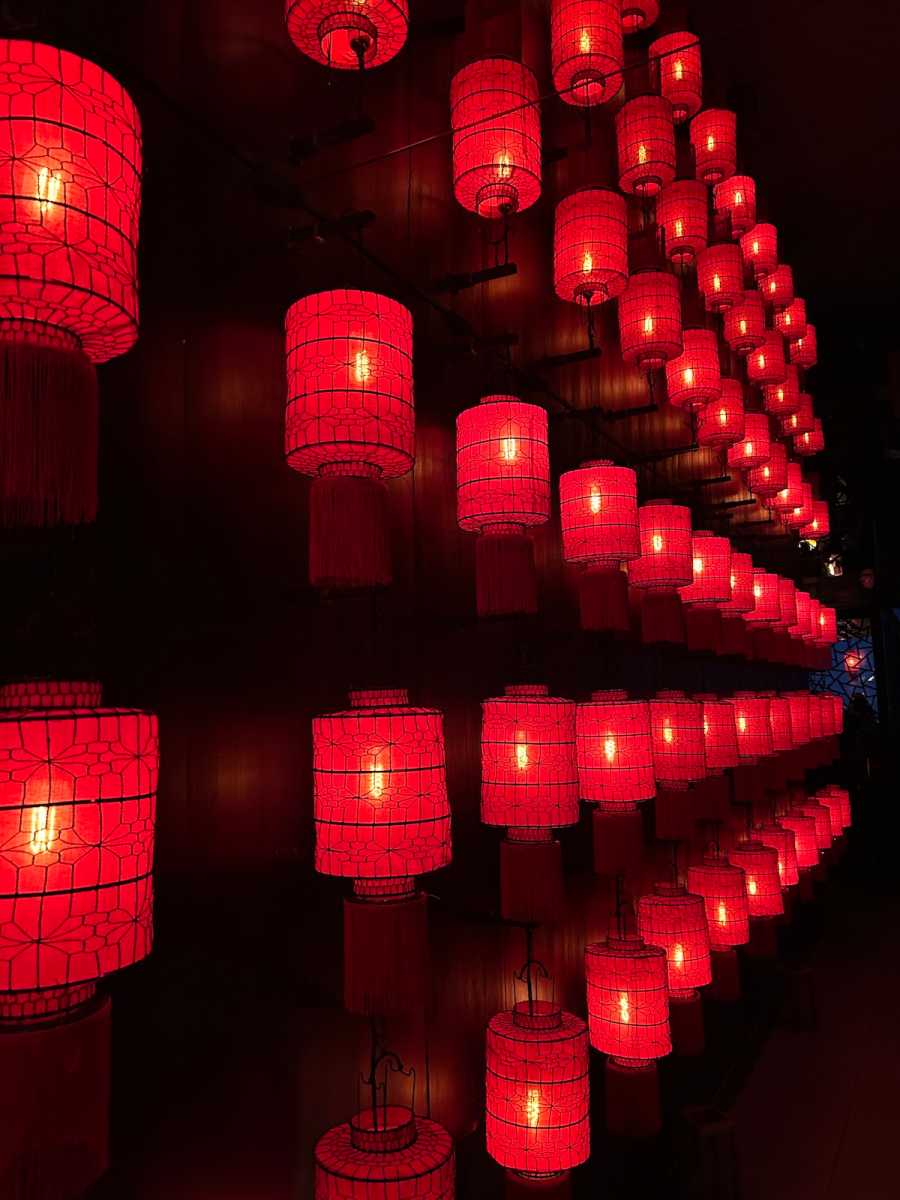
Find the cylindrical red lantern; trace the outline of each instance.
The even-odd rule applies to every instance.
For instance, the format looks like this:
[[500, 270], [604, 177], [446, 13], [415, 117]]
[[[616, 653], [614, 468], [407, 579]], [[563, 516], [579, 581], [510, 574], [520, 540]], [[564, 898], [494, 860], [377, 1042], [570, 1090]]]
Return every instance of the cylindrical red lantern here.
[[722, 605], [722, 613], [729, 615], [743, 614], [753, 610], [755, 603], [753, 591], [754, 579], [754, 572], [752, 557], [748, 554], [733, 550], [731, 564], [731, 598], [726, 604]]
[[729, 701], [734, 709], [739, 757], [745, 762], [754, 762], [773, 753], [769, 698], [749, 693], [738, 693]]
[[754, 568], [753, 592], [754, 600], [754, 607], [746, 615], [746, 620], [753, 624], [770, 624], [776, 622], [780, 615], [780, 601], [778, 587], [778, 575], [766, 572], [760, 568]]
[[554, 237], [554, 282], [557, 295], [562, 299], [590, 306], [620, 295], [628, 279], [627, 220], [625, 200], [621, 195], [607, 188], [583, 188], [562, 199], [556, 209]]
[[369, 1197], [392, 1200], [455, 1200], [455, 1157], [452, 1137], [441, 1125], [413, 1114], [406, 1106], [380, 1105], [359, 1113], [331, 1129], [320, 1138], [315, 1147], [315, 1200], [359, 1200]]
[[810, 720], [809, 693], [805, 691], [793, 691], [785, 694], [790, 706], [790, 716], [795, 745], [802, 746], [808, 743], [810, 739]]
[[783, 444], [777, 441], [770, 441], [770, 455], [768, 461], [751, 470], [746, 477], [747, 486], [760, 499], [770, 499], [785, 487], [787, 480], [787, 471], [788, 465], [787, 452]]
[[98, 397], [95, 365], [125, 353], [136, 343], [138, 327], [137, 256], [141, 194], [141, 132], [139, 115], [129, 95], [113, 77], [92, 62], [46, 44], [0, 38], [0, 345], [0, 372], [4, 381], [0, 418], [0, 525], [44, 525], [93, 521], [97, 510]]
[[693, 575], [691, 583], [679, 589], [682, 602], [689, 605], [712, 606], [727, 602], [731, 597], [731, 545], [728, 538], [716, 536], [709, 531], [697, 530], [692, 534], [692, 561]]
[[769, 714], [773, 751], [782, 752], [792, 749], [796, 744], [793, 733], [790, 714], [790, 702], [787, 698], [773, 694], [769, 698], [770, 710]]
[[658, 38], [649, 46], [649, 58], [652, 74], [662, 96], [671, 102], [675, 122], [680, 123], [696, 114], [702, 106], [702, 64], [699, 38], [688, 32], [674, 32]]
[[673, 504], [669, 501], [655, 500], [638, 507], [641, 555], [628, 564], [629, 581], [634, 587], [667, 590], [685, 586], [693, 580], [692, 553], [691, 513], [686, 506]]
[[745, 415], [742, 385], [737, 380], [729, 378], [721, 378], [721, 394], [699, 411], [697, 422], [697, 440], [699, 445], [716, 447], [731, 446], [742, 439], [745, 433]]
[[747, 943], [749, 939], [749, 911], [744, 872], [722, 859], [707, 857], [702, 863], [688, 866], [688, 891], [703, 897], [705, 905], [711, 950], [726, 951]]
[[796, 623], [797, 617], [796, 585], [791, 580], [779, 577], [778, 581], [779, 597], [779, 617], [774, 624], [774, 628], [786, 631]]
[[799, 297], [795, 297], [792, 302], [775, 313], [774, 322], [775, 327], [788, 341], [803, 336], [807, 328], [806, 305], [805, 300]]
[[487, 396], [478, 405], [463, 411], [457, 418], [457, 489], [458, 521], [461, 528], [481, 533], [477, 549], [477, 604], [479, 615], [537, 611], [537, 602], [532, 543], [525, 531], [530, 526], [544, 523], [549, 519], [550, 485], [547, 414], [542, 407], [520, 401], [514, 396]]
[[782, 420], [782, 430], [783, 434], [792, 438], [804, 433], [813, 431], [815, 427], [815, 417], [813, 399], [808, 392], [798, 391], [797, 401], [793, 411], [784, 414]]
[[754, 288], [743, 292], [742, 298], [736, 300], [732, 307], [726, 310], [723, 317], [723, 335], [730, 348], [736, 353], [746, 355], [765, 341], [766, 325], [765, 310], [762, 298]]
[[816, 836], [816, 827], [814, 818], [803, 814], [797, 811], [792, 811], [779, 818], [779, 824], [784, 828], [794, 833], [797, 862], [800, 870], [807, 870], [818, 865], [819, 857]]
[[289, 467], [314, 478], [310, 499], [310, 578], [314, 586], [355, 588], [388, 584], [391, 579], [390, 552], [382, 480], [407, 474], [414, 462], [414, 409], [412, 359], [412, 317], [404, 305], [374, 292], [337, 290], [312, 294], [294, 303], [287, 312], [287, 403], [285, 417], [285, 451]]
[[782, 889], [795, 886], [799, 881], [799, 870], [794, 832], [776, 823], [770, 823], [757, 826], [753, 832], [753, 837], [764, 845], [776, 850], [779, 879]]
[[767, 274], [776, 268], [778, 261], [778, 240], [776, 227], [768, 223], [758, 223], [740, 237], [740, 246], [745, 261], [758, 278]]
[[498, 218], [525, 210], [535, 203], [541, 192], [541, 140], [538, 84], [533, 73], [523, 64], [510, 59], [491, 57], [474, 62], [461, 69], [452, 79], [450, 90], [454, 195], [462, 207], [485, 218]]
[[668, 988], [671, 996], [678, 997], [710, 984], [712, 978], [708, 924], [703, 897], [691, 894], [681, 886], [661, 883], [655, 885], [654, 893], [642, 896], [638, 903], [639, 933], [646, 944], [662, 948], [666, 952]]
[[350, 70], [371, 69], [391, 60], [405, 46], [408, 30], [408, 0], [328, 0], [286, 0], [286, 22], [289, 36], [299, 50], [314, 61], [332, 68]]
[[778, 851], [766, 845], [755, 839], [739, 843], [730, 851], [729, 860], [732, 865], [740, 867], [744, 871], [749, 914], [753, 918], [775, 917], [783, 914], [784, 910]]
[[[820, 622], [822, 615], [822, 607], [821, 602], [812, 596], [810, 600], [809, 617], [809, 623], [808, 628], [804, 636], [804, 640], [811, 643], [815, 643], [818, 639], [818, 631]], [[814, 720], [812, 708], [810, 710], [810, 719], [811, 737], [817, 736], [814, 729]], [[812, 696], [810, 696], [810, 703], [812, 700]]]
[[812, 506], [812, 516], [810, 522], [800, 528], [800, 536], [813, 542], [830, 535], [830, 519], [828, 503], [823, 500], [814, 500]]
[[638, 32], [649, 27], [654, 24], [658, 17], [660, 8], [658, 0], [622, 0], [622, 24], [624, 32], [628, 34]]
[[721, 380], [717, 338], [713, 331], [702, 329], [685, 329], [683, 335], [683, 352], [666, 363], [667, 392], [669, 403], [678, 408], [698, 409], [717, 399], [721, 392]]
[[622, 357], [626, 362], [635, 363], [645, 369], [658, 368], [682, 353], [683, 345], [680, 288], [675, 276], [667, 272], [648, 270], [633, 274], [618, 302], [618, 314]]
[[676, 153], [672, 106], [668, 100], [661, 96], [643, 95], [627, 101], [616, 114], [616, 130], [620, 189], [624, 192], [645, 196], [655, 196], [665, 185], [674, 181], [676, 170]]
[[812, 518], [813, 493], [811, 485], [804, 480], [800, 486], [798, 495], [792, 508], [781, 510], [782, 521], [790, 528], [799, 528], [807, 524]]
[[591, 701], [577, 705], [576, 720], [578, 773], [580, 797], [609, 811], [632, 809], [639, 802], [653, 797], [656, 791], [649, 705], [644, 701], [631, 700], [624, 691], [595, 692]]
[[787, 365], [785, 360], [783, 339], [777, 331], [767, 331], [764, 341], [746, 357], [747, 376], [750, 382], [760, 385], [773, 385], [781, 383], [786, 379]]
[[802, 336], [790, 342], [789, 347], [790, 361], [798, 366], [808, 369], [816, 365], [817, 361], [817, 341], [816, 328], [811, 322], [807, 322], [806, 331]]
[[[795, 596], [797, 611], [797, 619], [794, 625], [789, 630], [790, 636], [797, 640], [802, 640], [808, 635], [810, 626], [811, 596], [806, 592], [798, 589]], [[808, 719], [803, 725], [808, 726]], [[804, 696], [804, 693], [797, 693]]]
[[808, 430], [793, 437], [794, 452], [803, 457], [812, 456], [821, 452], [826, 448], [822, 423], [819, 418], [814, 418], [812, 430]]
[[708, 311], [721, 312], [742, 301], [744, 297], [743, 261], [738, 246], [731, 242], [708, 245], [697, 257], [697, 283]]
[[672, 1050], [669, 1024], [666, 951], [658, 946], [647, 946], [639, 936], [614, 937], [587, 946], [585, 952], [589, 1035], [591, 1046], [617, 1060], [629, 1063], [647, 1062], [666, 1055]]
[[660, 786], [678, 791], [705, 777], [707, 773], [702, 703], [687, 698], [682, 691], [662, 691], [650, 703], [651, 733], [655, 776]]
[[850, 827], [852, 822], [852, 814], [849, 790], [830, 783], [816, 793], [817, 801], [828, 807], [831, 814], [833, 830], [844, 831]]
[[803, 498], [802, 491], [804, 482], [800, 465], [792, 461], [788, 461], [786, 473], [787, 477], [785, 486], [775, 496], [772, 501], [772, 506], [781, 514], [789, 512], [801, 503]]
[[739, 758], [734, 706], [727, 700], [705, 695], [694, 697], [702, 703], [705, 756], [708, 773], [715, 774], [736, 767], [739, 762]]
[[833, 645], [837, 640], [837, 617], [836, 610], [832, 607], [823, 605], [820, 609], [817, 625], [816, 640], [822, 645]]
[[708, 213], [708, 191], [701, 182], [694, 180], [677, 180], [664, 187], [656, 196], [656, 219], [667, 257], [678, 263], [690, 262], [707, 245], [709, 220]]
[[714, 184], [733, 175], [736, 169], [736, 115], [728, 110], [711, 108], [699, 112], [692, 120], [690, 126], [690, 138], [694, 153], [696, 176], [706, 184]]
[[[810, 740], [820, 740], [827, 734], [823, 723], [825, 714], [819, 703], [817, 693], [808, 694]], [[812, 606], [814, 621], [818, 621], [821, 607], [818, 601], [812, 600]]]
[[776, 309], [784, 309], [791, 305], [794, 299], [794, 290], [792, 270], [787, 264], [778, 264], [771, 272], [767, 273], [759, 285], [761, 293], [766, 304]]
[[764, 400], [764, 406], [768, 412], [782, 420], [787, 417], [797, 412], [801, 404], [801, 394], [798, 373], [796, 366], [787, 366], [784, 380], [780, 383], [768, 385], [763, 388]]
[[756, 185], [752, 177], [745, 175], [734, 175], [716, 184], [713, 191], [715, 212], [729, 216], [732, 236], [736, 239], [751, 229], [756, 222]]
[[794, 811], [812, 819], [814, 823], [814, 833], [817, 850], [821, 852], [830, 849], [833, 835], [832, 831], [830, 814], [827, 807], [814, 799], [811, 798], [794, 806]]
[[745, 413], [744, 437], [731, 446], [727, 453], [727, 463], [730, 468], [751, 471], [767, 462], [771, 454], [771, 441], [768, 417], [763, 413]]
[[551, 55], [554, 86], [564, 103], [582, 107], [604, 104], [620, 91], [624, 58], [619, 0], [553, 0], [551, 11]]

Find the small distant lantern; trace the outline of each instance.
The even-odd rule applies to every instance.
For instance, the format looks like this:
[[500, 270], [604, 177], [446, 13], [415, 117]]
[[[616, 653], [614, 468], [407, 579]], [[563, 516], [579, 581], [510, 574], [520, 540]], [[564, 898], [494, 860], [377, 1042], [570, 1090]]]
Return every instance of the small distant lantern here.
[[621, 195], [607, 188], [584, 188], [569, 195], [559, 202], [556, 209], [554, 237], [554, 278], [556, 294], [562, 299], [588, 306], [596, 305], [621, 294], [628, 280], [627, 217], [625, 200]]
[[746, 413], [743, 438], [731, 446], [727, 453], [727, 461], [729, 468], [739, 469], [743, 471], [749, 471], [758, 468], [767, 462], [771, 456], [771, 440], [768, 416], [763, 413]]
[[699, 253], [697, 260], [697, 283], [708, 311], [721, 312], [742, 301], [744, 297], [744, 274], [743, 261], [738, 246], [731, 242], [711, 244]]
[[793, 506], [788, 509], [782, 509], [781, 516], [785, 525], [792, 529], [798, 529], [804, 526], [812, 519], [813, 511], [813, 499], [812, 486], [804, 480], [800, 486], [798, 495]]
[[721, 381], [721, 392], [718, 398], [711, 401], [699, 412], [697, 424], [697, 440], [699, 445], [716, 447], [729, 446], [741, 441], [745, 434], [745, 413], [742, 387], [738, 380], [724, 377]]
[[703, 897], [692, 895], [678, 884], [656, 883], [653, 893], [640, 897], [637, 914], [639, 934], [647, 945], [661, 947], [666, 955], [672, 1038], [675, 1052], [683, 1054], [700, 1053], [703, 1048], [703, 1020], [701, 999], [698, 989], [711, 983], [712, 975], [708, 927]]
[[776, 850], [778, 874], [782, 889], [795, 886], [799, 881], [799, 868], [797, 858], [795, 834], [778, 823], [768, 823], [757, 826], [753, 832], [753, 837], [764, 845]]
[[618, 302], [618, 312], [621, 350], [624, 361], [636, 364], [646, 370], [659, 368], [682, 353], [683, 343], [680, 288], [675, 276], [667, 272], [649, 270], [638, 272], [631, 276]]
[[734, 550], [732, 556], [731, 578], [732, 588], [731, 599], [722, 607], [721, 653], [727, 655], [747, 656], [750, 651], [748, 627], [743, 617], [754, 608], [753, 585], [753, 565], [751, 556]]
[[691, 513], [689, 508], [666, 501], [651, 501], [639, 507], [639, 520], [641, 555], [628, 564], [629, 585], [642, 590], [641, 615], [642, 638], [648, 642], [665, 641], [684, 642], [683, 618], [677, 589], [690, 583], [693, 579], [691, 525]]
[[793, 443], [795, 453], [802, 457], [807, 457], [815, 455], [821, 452], [826, 448], [822, 423], [819, 418], [814, 418], [813, 429], [794, 436]]
[[739, 758], [734, 706], [727, 700], [705, 695], [697, 698], [702, 704], [706, 764], [709, 774], [717, 774], [736, 767], [739, 763]]
[[700, 43], [695, 35], [685, 32], [676, 32], [657, 38], [649, 47], [649, 59], [653, 77], [662, 95], [671, 102], [675, 122], [680, 123], [693, 116], [700, 110], [702, 103], [703, 82]]
[[702, 703], [687, 698], [683, 692], [663, 691], [650, 701], [651, 730], [655, 773], [658, 784], [667, 789], [682, 790], [707, 776]]
[[803, 502], [803, 490], [804, 482], [800, 465], [790, 460], [787, 465], [787, 477], [785, 486], [776, 494], [772, 501], [772, 506], [781, 515], [788, 513]]
[[534, 75], [524, 64], [510, 59], [495, 57], [476, 61], [461, 69], [452, 79], [450, 92], [454, 193], [462, 208], [489, 219], [498, 219], [527, 209], [538, 200], [541, 190], [541, 143], [538, 84]]
[[817, 639], [819, 644], [829, 646], [834, 644], [837, 640], [837, 617], [836, 610], [832, 607], [823, 605], [818, 616], [818, 622]]
[[788, 340], [795, 339], [804, 335], [807, 327], [806, 304], [804, 299], [796, 296], [791, 303], [775, 313], [774, 321], [775, 327]]
[[773, 694], [769, 699], [770, 711], [770, 722], [773, 750], [777, 752], [785, 752], [791, 750], [795, 744], [790, 716], [790, 703], [787, 698]]
[[749, 941], [749, 910], [743, 870], [717, 857], [709, 856], [702, 862], [688, 867], [688, 888], [690, 892], [702, 896], [705, 903], [711, 949], [715, 951], [729, 951]]
[[781, 879], [778, 868], [779, 856], [777, 850], [755, 839], [737, 844], [730, 852], [729, 859], [732, 865], [740, 867], [744, 871], [749, 917], [754, 918], [768, 918], [780, 916], [784, 911]]
[[784, 351], [784, 342], [778, 331], [768, 331], [763, 342], [746, 357], [747, 376], [750, 382], [760, 385], [773, 385], [781, 383], [785, 380], [787, 372]]
[[791, 811], [779, 818], [779, 824], [794, 834], [797, 861], [800, 871], [807, 871], [818, 865], [819, 855], [816, 837], [816, 827], [814, 818], [797, 811]]
[[790, 580], [779, 576], [778, 580], [779, 598], [779, 616], [774, 625], [775, 629], [787, 630], [796, 623], [797, 617], [796, 585]]
[[698, 409], [719, 397], [721, 390], [721, 379], [717, 337], [713, 331], [693, 328], [683, 331], [683, 352], [666, 363], [666, 379], [668, 400], [675, 408]]
[[752, 177], [745, 175], [734, 175], [716, 184], [713, 193], [715, 212], [729, 216], [732, 236], [736, 239], [751, 229], [756, 224], [756, 185]]
[[723, 321], [723, 335], [728, 345], [737, 354], [746, 355], [764, 342], [766, 331], [765, 307], [762, 298], [757, 290], [751, 289], [743, 292], [743, 296], [724, 312]]
[[707, 184], [714, 184], [733, 175], [736, 169], [736, 115], [728, 110], [712, 108], [699, 112], [690, 122], [690, 138], [694, 153], [696, 177]]
[[563, 101], [573, 106], [588, 107], [609, 102], [621, 88], [624, 57], [619, 0], [553, 0], [551, 11], [551, 55], [554, 86]]
[[[797, 619], [794, 625], [789, 630], [790, 636], [796, 640], [803, 640], [808, 634], [810, 626], [811, 596], [805, 591], [798, 589], [795, 596], [797, 611]], [[806, 731], [803, 738], [797, 738], [798, 743], [807, 739], [808, 733], [808, 717], [801, 725]], [[792, 709], [792, 727], [796, 717]]]
[[396, 56], [406, 43], [409, 21], [407, 0], [286, 0], [286, 18], [288, 33], [296, 47], [309, 58], [323, 65], [340, 70], [368, 70], [386, 63]]
[[765, 385], [763, 389], [765, 410], [782, 421], [797, 412], [801, 405], [801, 392], [797, 368], [793, 365], [787, 366], [784, 380], [776, 384]]
[[734, 709], [739, 757], [745, 762], [755, 762], [773, 753], [769, 698], [751, 693], [738, 693], [729, 701]]
[[798, 366], [808, 369], [814, 367], [817, 362], [817, 343], [816, 328], [811, 322], [807, 322], [806, 331], [802, 336], [793, 340], [789, 344], [789, 351], [790, 361]]
[[549, 520], [550, 496], [550, 477], [547, 412], [540, 406], [523, 402], [516, 397], [495, 395], [483, 398], [480, 404], [465, 410], [457, 416], [457, 508], [460, 528], [480, 533], [476, 548], [477, 611], [481, 615], [537, 612], [537, 594], [532, 541], [525, 530]]
[[666, 256], [678, 264], [692, 261], [707, 244], [709, 221], [707, 188], [698, 180], [677, 180], [663, 187], [656, 197], [656, 220], [662, 239]]
[[758, 223], [740, 237], [740, 245], [744, 260], [758, 278], [774, 270], [778, 264], [778, 240], [776, 227], [768, 223]]
[[692, 558], [693, 574], [692, 583], [679, 590], [682, 603], [689, 606], [710, 607], [726, 603], [731, 597], [731, 545], [728, 538], [716, 536], [709, 531], [697, 529], [692, 536]]
[[751, 470], [746, 478], [749, 489], [761, 500], [769, 500], [787, 485], [787, 469], [788, 465], [787, 452], [783, 444], [773, 440], [770, 444], [770, 455], [768, 461]]
[[622, 24], [625, 34], [632, 34], [648, 28], [654, 24], [658, 18], [660, 5], [657, 0], [622, 0]]
[[815, 418], [813, 398], [809, 393], [800, 391], [797, 398], [797, 403], [793, 412], [784, 414], [782, 421], [782, 431], [785, 436], [796, 437], [801, 434], [814, 431], [815, 425]]
[[852, 816], [850, 796], [847, 789], [831, 784], [819, 790], [816, 794], [816, 800], [828, 808], [831, 816], [832, 830], [836, 836], [850, 828], [852, 821]]
[[754, 568], [753, 577], [753, 587], [754, 607], [746, 616], [747, 621], [754, 624], [770, 624], [776, 622], [780, 615], [780, 602], [778, 586], [778, 575], [766, 572], [760, 568]]
[[672, 105], [662, 96], [642, 95], [627, 101], [616, 114], [616, 132], [618, 153], [619, 185], [622, 191], [648, 197], [655, 196], [665, 185], [674, 181], [676, 170], [675, 140]]
[[830, 519], [828, 503], [824, 500], [814, 500], [812, 506], [812, 517], [808, 524], [801, 527], [799, 532], [801, 537], [810, 541], [815, 542], [830, 535]]
[[791, 305], [794, 299], [794, 288], [792, 270], [787, 264], [778, 264], [771, 272], [766, 274], [759, 286], [765, 303], [773, 308], [782, 310]]
[[814, 799], [810, 798], [794, 806], [794, 811], [814, 820], [814, 833], [817, 851], [821, 853], [829, 849], [833, 838], [830, 813], [827, 807]]

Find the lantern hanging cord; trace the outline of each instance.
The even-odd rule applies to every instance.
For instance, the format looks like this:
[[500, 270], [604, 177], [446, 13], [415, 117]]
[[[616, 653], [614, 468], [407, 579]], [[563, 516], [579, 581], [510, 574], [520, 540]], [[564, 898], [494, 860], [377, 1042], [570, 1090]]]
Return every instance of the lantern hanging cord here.
[[[411, 1111], [415, 1112], [416, 1071], [414, 1067], [406, 1068], [398, 1054], [382, 1046], [382, 1032], [379, 1027], [377, 1017], [373, 1014], [370, 1020], [370, 1067], [368, 1075], [360, 1073], [360, 1081], [370, 1089], [370, 1099], [373, 1125], [373, 1129], [379, 1130], [379, 1096], [384, 1116], [381, 1127], [387, 1128], [386, 1112], [388, 1105], [388, 1081], [391, 1074], [399, 1074], [412, 1081]], [[378, 1079], [378, 1071], [384, 1069], [381, 1083]]]
[[550, 979], [550, 974], [545, 965], [533, 955], [534, 924], [529, 924], [525, 926], [526, 950], [526, 961], [515, 976], [516, 980], [524, 982], [526, 986], [529, 1015], [533, 1016], [535, 999], [534, 975], [544, 979]]

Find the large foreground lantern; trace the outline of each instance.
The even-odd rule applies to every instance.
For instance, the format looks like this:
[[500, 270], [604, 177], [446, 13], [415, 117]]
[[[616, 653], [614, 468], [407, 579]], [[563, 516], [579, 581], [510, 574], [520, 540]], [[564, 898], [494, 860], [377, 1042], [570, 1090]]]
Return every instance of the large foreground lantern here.
[[676, 180], [663, 187], [656, 197], [656, 220], [666, 256], [678, 264], [682, 265], [695, 259], [698, 253], [707, 245], [709, 220], [708, 213], [708, 191], [701, 181], [694, 180]]
[[696, 35], [686, 32], [675, 32], [658, 38], [650, 45], [649, 56], [652, 72], [662, 96], [671, 101], [675, 123], [680, 123], [696, 114], [702, 105], [703, 82], [700, 43]]
[[400, 51], [406, 42], [409, 17], [407, 0], [286, 0], [286, 19], [289, 36], [300, 51], [316, 62], [335, 69], [350, 70], [371, 69], [389, 61]]
[[36, 525], [93, 521], [97, 508], [98, 397], [95, 365], [127, 352], [135, 343], [138, 329], [137, 256], [141, 194], [141, 135], [139, 115], [129, 95], [113, 77], [92, 62], [45, 44], [0, 38], [0, 370], [4, 379], [0, 412], [0, 524]]
[[551, 54], [554, 85], [562, 100], [569, 104], [584, 107], [606, 103], [616, 95], [622, 84], [623, 51], [620, 0], [553, 0], [551, 11]]
[[642, 896], [638, 903], [638, 926], [641, 937], [649, 945], [661, 947], [666, 953], [672, 1036], [675, 1052], [683, 1054], [700, 1053], [703, 1048], [703, 1016], [699, 989], [709, 984], [712, 978], [708, 925], [703, 897], [691, 894], [678, 884], [656, 883], [653, 893]]
[[666, 501], [651, 501], [639, 507], [640, 544], [641, 555], [628, 564], [629, 585], [641, 590], [641, 635], [645, 642], [684, 642], [684, 625], [678, 589], [690, 583], [693, 578], [691, 524], [691, 512], [689, 508]]
[[290, 468], [313, 477], [310, 504], [309, 566], [311, 582], [318, 587], [359, 588], [388, 584], [392, 577], [383, 480], [405, 475], [413, 466], [415, 426], [412, 363], [412, 317], [404, 305], [377, 293], [342, 289], [311, 294], [293, 304], [286, 316], [287, 402], [285, 417], [285, 452]]
[[599, 304], [620, 294], [625, 287], [628, 278], [627, 219], [625, 199], [611, 189], [595, 187], [581, 189], [563, 198], [556, 207], [554, 235], [554, 282], [557, 295], [562, 299], [588, 306]]
[[699, 112], [690, 122], [690, 138], [694, 153], [695, 166], [697, 178], [708, 184], [714, 184], [733, 175], [736, 168], [736, 115], [728, 110], [711, 108]]
[[677, 278], [670, 273], [656, 270], [643, 270], [632, 275], [618, 302], [620, 343], [623, 359], [647, 370], [660, 367], [683, 352], [683, 343], [680, 287]]
[[525, 530], [549, 520], [550, 496], [550, 477], [547, 410], [519, 400], [515, 396], [497, 395], [484, 397], [479, 405], [465, 410], [457, 417], [457, 492], [458, 522], [462, 529], [480, 533], [476, 548], [477, 611], [481, 615], [537, 612], [537, 593], [532, 541]]
[[654, 196], [675, 178], [676, 164], [675, 138], [672, 107], [669, 101], [662, 96], [642, 95], [627, 101], [616, 114], [616, 129], [619, 175], [619, 185], [622, 191], [648, 197]]

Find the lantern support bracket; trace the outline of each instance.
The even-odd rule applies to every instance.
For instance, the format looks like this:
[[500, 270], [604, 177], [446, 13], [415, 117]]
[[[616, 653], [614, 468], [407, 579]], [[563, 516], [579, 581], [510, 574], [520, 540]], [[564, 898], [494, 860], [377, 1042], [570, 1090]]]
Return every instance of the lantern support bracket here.
[[327, 219], [302, 226], [288, 228], [288, 246], [296, 246], [312, 240], [319, 244], [323, 244], [332, 237], [353, 234], [360, 234], [377, 219], [373, 211], [367, 210], [351, 212], [337, 218]]
[[306, 135], [299, 135], [291, 139], [289, 150], [289, 161], [292, 166], [298, 166], [326, 149], [345, 144], [373, 132], [376, 127], [374, 120], [366, 115], [359, 115], [322, 130], [317, 129]]
[[602, 356], [602, 348], [595, 345], [584, 349], [565, 354], [547, 356], [533, 361], [529, 367], [539, 370], [543, 368], [557, 368], [568, 365], [572, 365]]
[[644, 405], [634, 406], [626, 409], [616, 410], [606, 410], [604, 414], [605, 418], [610, 421], [618, 421], [627, 419], [634, 416], [652, 413], [658, 411], [658, 405], [654, 403]]
[[747, 498], [709, 502], [707, 507], [711, 509], [733, 509], [755, 505], [757, 502], [755, 497]]
[[493, 280], [518, 275], [518, 268], [516, 263], [507, 262], [477, 271], [457, 274], [450, 274], [436, 281], [431, 285], [430, 290], [435, 294], [458, 294], [463, 291]]

